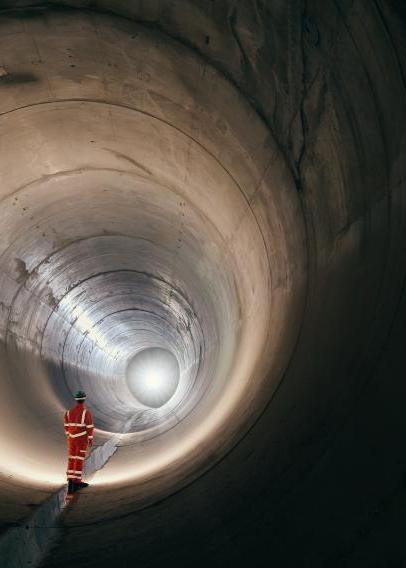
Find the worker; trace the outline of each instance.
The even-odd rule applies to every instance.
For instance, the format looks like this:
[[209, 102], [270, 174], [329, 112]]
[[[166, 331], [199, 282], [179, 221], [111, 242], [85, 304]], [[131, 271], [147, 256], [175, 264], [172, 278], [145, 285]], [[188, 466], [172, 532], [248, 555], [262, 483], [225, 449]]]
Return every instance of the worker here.
[[67, 438], [68, 454], [67, 481], [68, 479], [68, 494], [72, 494], [77, 490], [88, 486], [88, 484], [82, 481], [84, 462], [88, 448], [92, 446], [94, 426], [92, 416], [90, 412], [85, 405], [86, 394], [82, 391], [78, 391], [75, 395], [76, 405], [65, 413], [64, 423], [64, 427]]

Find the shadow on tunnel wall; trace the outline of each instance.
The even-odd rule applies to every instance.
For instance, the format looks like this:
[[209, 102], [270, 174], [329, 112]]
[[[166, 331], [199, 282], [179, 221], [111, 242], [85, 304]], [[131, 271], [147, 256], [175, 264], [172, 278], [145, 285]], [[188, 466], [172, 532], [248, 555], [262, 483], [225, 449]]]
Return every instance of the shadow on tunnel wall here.
[[[136, 561], [148, 566], [177, 565], [262, 565], [263, 558], [277, 566], [318, 568], [328, 566], [381, 567], [406, 565], [403, 529], [406, 521], [406, 459], [404, 449], [406, 422], [405, 342], [406, 338], [405, 253], [406, 106], [405, 9], [401, 2], [355, 0], [341, 3], [331, 1], [231, 2], [112, 2], [104, 1], [78, 4], [123, 14], [179, 41], [179, 49], [190, 49], [226, 76], [251, 103], [274, 136], [295, 178], [307, 229], [308, 271], [308, 295], [300, 338], [279, 388], [258, 420], [225, 457], [187, 487], [137, 511], [130, 507], [132, 492], [127, 486], [110, 493], [98, 488], [64, 518], [64, 540], [43, 566], [106, 566], [119, 559], [124, 567]], [[60, 367], [48, 361], [44, 373], [59, 382]], [[12, 493], [18, 511], [18, 488]]]

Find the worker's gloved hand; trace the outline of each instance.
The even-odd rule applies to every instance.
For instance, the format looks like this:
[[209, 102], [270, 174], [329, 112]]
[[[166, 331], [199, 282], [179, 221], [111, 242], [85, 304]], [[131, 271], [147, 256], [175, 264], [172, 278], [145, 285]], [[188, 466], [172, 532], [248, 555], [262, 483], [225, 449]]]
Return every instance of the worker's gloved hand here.
[[92, 440], [88, 440], [88, 447], [91, 447], [93, 442]]

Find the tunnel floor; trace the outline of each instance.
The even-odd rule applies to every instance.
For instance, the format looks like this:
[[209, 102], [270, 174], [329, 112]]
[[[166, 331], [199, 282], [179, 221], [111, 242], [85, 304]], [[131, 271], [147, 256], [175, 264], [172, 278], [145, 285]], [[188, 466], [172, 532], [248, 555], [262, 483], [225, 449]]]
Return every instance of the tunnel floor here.
[[[405, 414], [406, 244], [406, 9], [397, 0], [259, 0], [208, 2], [197, 0], [49, 0], [1, 0], [0, 5], [0, 567], [13, 568], [117, 567], [264, 565], [303, 567], [395, 568], [406, 566], [403, 532], [406, 506]], [[85, 390], [95, 426], [95, 448], [86, 464], [93, 483], [68, 508], [62, 506], [66, 456], [63, 416], [77, 390]]]

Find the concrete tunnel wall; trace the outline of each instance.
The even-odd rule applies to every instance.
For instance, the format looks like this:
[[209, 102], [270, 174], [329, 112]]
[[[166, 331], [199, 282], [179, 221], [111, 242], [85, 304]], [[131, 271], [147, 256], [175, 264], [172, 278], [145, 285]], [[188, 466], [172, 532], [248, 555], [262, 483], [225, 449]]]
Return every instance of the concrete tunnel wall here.
[[[100, 442], [126, 427], [120, 449], [94, 480], [94, 485], [64, 518], [64, 539], [44, 565], [64, 566], [76, 558], [84, 567], [137, 558], [152, 566], [167, 562], [249, 562], [266, 552], [277, 565], [384, 565], [390, 538], [393, 558], [403, 559], [395, 531], [373, 538], [386, 523], [396, 525], [389, 496], [400, 496], [404, 461], [393, 436], [405, 431], [402, 415], [402, 294], [405, 272], [404, 129], [405, 107], [403, 9], [390, 2], [244, 2], [169, 2], [77, 3], [77, 10], [50, 6], [3, 12], [0, 21], [0, 79], [2, 371], [1, 390], [2, 516], [4, 528], [24, 517], [32, 505], [63, 483], [64, 451], [61, 417], [73, 388], [87, 388]], [[180, 388], [174, 400], [158, 410], [142, 408], [130, 395], [124, 380], [125, 363], [138, 349], [160, 344], [177, 354], [182, 371]]]

